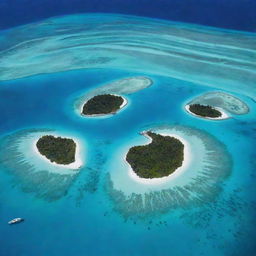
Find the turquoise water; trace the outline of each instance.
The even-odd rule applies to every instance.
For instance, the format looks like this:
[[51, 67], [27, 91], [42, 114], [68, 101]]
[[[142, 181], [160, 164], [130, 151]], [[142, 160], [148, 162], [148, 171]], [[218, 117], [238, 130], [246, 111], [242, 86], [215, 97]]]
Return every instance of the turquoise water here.
[[[36, 75], [28, 75], [30, 68], [29, 63], [34, 47], [28, 46], [22, 56], [27, 60], [19, 62], [19, 72], [8, 64], [1, 75], [0, 96], [1, 94], [0, 108], [2, 115], [0, 126], [1, 135], [0, 142], [0, 195], [1, 201], [0, 214], [1, 244], [0, 255], [133, 255], [137, 256], [146, 255], [204, 255], [213, 256], [254, 255], [255, 191], [255, 154], [254, 150], [256, 125], [255, 120], [255, 94], [253, 62], [253, 55], [247, 55], [249, 81], [238, 77], [246, 70], [240, 66], [244, 54], [236, 55], [235, 69], [236, 79], [231, 77], [234, 73], [227, 73], [227, 84], [218, 82], [214, 85], [220, 74], [215, 75], [209, 68], [219, 66], [209, 61], [207, 70], [209, 82], [201, 78], [198, 68], [191, 70], [192, 79], [187, 75], [180, 79], [185, 70], [179, 68], [179, 78], [173, 65], [165, 64], [164, 70], [173, 70], [168, 73], [161, 71], [161, 58], [156, 73], [151, 63], [145, 66], [145, 72], [141, 63], [149, 63], [149, 59], [145, 58], [132, 66], [128, 62], [119, 68], [111, 65], [98, 69], [96, 65], [88, 69], [72, 70], [56, 70], [49, 67], [50, 72], [42, 72], [40, 65], [47, 69], [50, 59], [45, 62], [41, 62], [43, 58], [49, 58], [48, 52], [32, 58], [39, 59], [38, 66], [31, 68]], [[139, 204], [125, 197], [127, 207], [123, 207], [124, 201], [119, 193], [110, 193], [109, 180], [122, 164], [120, 160], [128, 144], [143, 144], [147, 141], [138, 132], [149, 129], [169, 129], [174, 126], [179, 127], [201, 139], [209, 151], [195, 143], [191, 148], [200, 170], [204, 171], [210, 160], [215, 159], [210, 170], [214, 178], [214, 183], [208, 179], [206, 185], [202, 179], [193, 195], [200, 195], [197, 201], [186, 196], [186, 205], [180, 198], [173, 206], [166, 200], [152, 210], [147, 207], [138, 209]], [[125, 95], [129, 103], [123, 111], [108, 118], [82, 118], [75, 112], [74, 105], [78, 97], [116, 80], [143, 75], [154, 82], [150, 87]], [[32, 152], [28, 138], [33, 134], [49, 130], [78, 138], [81, 144], [84, 166], [78, 171], [61, 176], [58, 169], [42, 166]], [[246, 115], [233, 115], [230, 119], [219, 121], [211, 121], [191, 116], [184, 109], [185, 104], [201, 94], [219, 90], [229, 93], [246, 103], [250, 110]], [[25, 222], [15, 226], [7, 226], [7, 221], [18, 216], [25, 218]], [[247, 38], [247, 47], [255, 54], [251, 41]], [[230, 32], [231, 37], [244, 37], [237, 32]], [[17, 51], [9, 53], [15, 58]], [[231, 49], [240, 51], [237, 45]], [[2, 59], [6, 58], [6, 52], [2, 53]], [[133, 191], [134, 187], [129, 184], [129, 190]], [[19, 151], [22, 147], [26, 154]], [[235, 79], [235, 87], [231, 85]], [[251, 34], [251, 40], [256, 40]], [[156, 189], [161, 192], [162, 187]]]

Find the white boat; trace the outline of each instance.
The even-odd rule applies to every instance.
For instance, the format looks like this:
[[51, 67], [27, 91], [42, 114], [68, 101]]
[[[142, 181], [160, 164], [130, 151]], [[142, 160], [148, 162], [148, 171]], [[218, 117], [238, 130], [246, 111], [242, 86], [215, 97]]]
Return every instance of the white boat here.
[[7, 223], [11, 225], [12, 224], [20, 223], [21, 222], [25, 220], [21, 218], [15, 218], [11, 220]]

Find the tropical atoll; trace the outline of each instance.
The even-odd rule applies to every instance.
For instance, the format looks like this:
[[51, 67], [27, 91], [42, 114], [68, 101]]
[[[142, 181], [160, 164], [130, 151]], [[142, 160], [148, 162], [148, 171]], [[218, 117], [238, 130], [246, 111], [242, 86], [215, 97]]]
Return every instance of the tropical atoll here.
[[[132, 94], [149, 87], [153, 84], [153, 82], [150, 78], [142, 76], [136, 76], [132, 77], [128, 77], [107, 82], [103, 85], [91, 90], [91, 91], [84, 93], [83, 92], [75, 99], [74, 103], [74, 107], [79, 116], [82, 112], [83, 107], [86, 102], [90, 99], [97, 95], [109, 94], [114, 95], [128, 95]], [[122, 106], [123, 107], [125, 106], [127, 102], [125, 98], [123, 98], [124, 102]]]
[[163, 136], [152, 132], [148, 132], [145, 134], [153, 140], [150, 144], [141, 146], [135, 146], [129, 149], [126, 158], [127, 161], [131, 166], [133, 170], [139, 177], [144, 178], [159, 178], [167, 176], [174, 172], [177, 168], [181, 166], [184, 158], [184, 145], [177, 139], [173, 137], [169, 136]]
[[97, 95], [90, 99], [84, 104], [82, 112], [83, 115], [97, 115], [108, 114], [112, 114], [118, 111], [121, 107], [124, 102], [124, 99], [120, 96], [113, 95], [109, 94], [105, 94], [101, 95]]
[[194, 104], [190, 105], [189, 106], [189, 111], [197, 115], [204, 117], [217, 118], [222, 116], [222, 113], [219, 111], [208, 105]]
[[204, 105], [208, 105], [214, 108], [216, 108], [223, 111], [223, 113], [227, 113], [233, 115], [239, 115], [246, 114], [249, 112], [249, 108], [245, 102], [244, 102], [240, 99], [230, 94], [218, 91], [213, 91], [215, 92], [208, 92], [198, 96], [190, 102], [189, 101], [188, 105], [197, 104]]
[[45, 135], [38, 140], [36, 144], [38, 151], [48, 159], [52, 162], [54, 162], [58, 164], [64, 164], [66, 165], [74, 162], [75, 160], [75, 156], [76, 146], [75, 142], [71, 139], [58, 137], [55, 137], [51, 135]]

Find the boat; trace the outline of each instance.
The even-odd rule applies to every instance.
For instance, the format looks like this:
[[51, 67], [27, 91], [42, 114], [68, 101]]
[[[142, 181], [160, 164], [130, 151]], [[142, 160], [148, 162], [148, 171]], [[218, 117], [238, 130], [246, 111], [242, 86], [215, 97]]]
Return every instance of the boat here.
[[24, 221], [24, 219], [22, 218], [15, 218], [11, 220], [8, 222], [9, 225], [14, 224], [16, 224]]

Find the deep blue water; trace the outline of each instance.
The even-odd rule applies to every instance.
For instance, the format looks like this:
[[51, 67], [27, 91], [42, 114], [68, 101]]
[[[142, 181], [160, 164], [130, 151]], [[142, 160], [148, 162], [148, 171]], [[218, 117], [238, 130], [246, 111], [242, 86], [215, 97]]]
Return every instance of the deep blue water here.
[[33, 22], [48, 17], [75, 13], [94, 12], [99, 12], [118, 13], [152, 17], [199, 24], [218, 27], [249, 31], [256, 31], [256, 0], [159, 0], [155, 1], [151, 0], [128, 0], [130, 1], [116, 0], [64, 0], [55, 1], [47, 0], [38, 0], [34, 1], [26, 0], [0, 0], [0, 29], [8, 28], [22, 24]]

